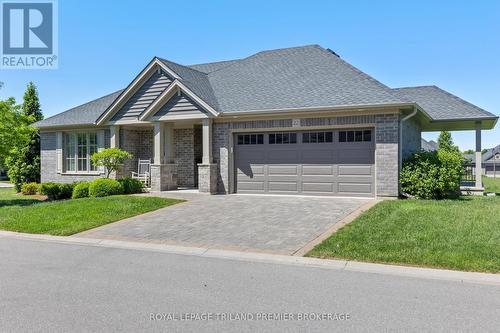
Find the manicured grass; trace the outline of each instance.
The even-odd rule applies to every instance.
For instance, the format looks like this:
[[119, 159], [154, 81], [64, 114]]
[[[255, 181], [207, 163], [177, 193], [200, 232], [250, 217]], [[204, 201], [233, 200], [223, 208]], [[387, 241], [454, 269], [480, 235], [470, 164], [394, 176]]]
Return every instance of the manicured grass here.
[[351, 260], [424, 266], [470, 271], [500, 272], [500, 197], [465, 197], [458, 200], [432, 201], [428, 200], [392, 200], [379, 203], [310, 251], [307, 256], [326, 258], [343, 258]]
[[48, 202], [41, 202], [37, 196], [24, 196], [15, 194], [13, 189], [0, 189], [0, 229], [28, 233], [59, 235], [70, 235], [109, 223], [181, 202], [181, 200], [153, 197], [129, 196], [113, 196], [101, 198], [87, 198]]
[[499, 177], [497, 178], [482, 176], [483, 186], [485, 187], [485, 191], [488, 192], [500, 193], [500, 171], [499, 173]]

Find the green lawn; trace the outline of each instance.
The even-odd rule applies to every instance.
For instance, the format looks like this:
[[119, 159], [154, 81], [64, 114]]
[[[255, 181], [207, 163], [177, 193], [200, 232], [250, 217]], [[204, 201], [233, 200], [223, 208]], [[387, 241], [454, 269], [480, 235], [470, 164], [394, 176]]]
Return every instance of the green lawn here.
[[307, 256], [326, 258], [343, 258], [351, 260], [424, 266], [470, 271], [500, 272], [500, 197], [465, 197], [458, 200], [429, 201], [425, 200], [390, 200], [379, 203], [313, 249]]
[[152, 197], [130, 196], [113, 196], [101, 198], [92, 198], [76, 199], [48, 202], [41, 202], [37, 196], [24, 196], [15, 194], [13, 189], [2, 188], [0, 192], [0, 229], [28, 233], [59, 235], [70, 235], [109, 223], [181, 202], [180, 200]]
[[491, 192], [500, 193], [500, 176], [499, 174], [499, 178], [495, 178], [483, 176], [482, 179], [484, 188], [485, 187], [485, 192]]

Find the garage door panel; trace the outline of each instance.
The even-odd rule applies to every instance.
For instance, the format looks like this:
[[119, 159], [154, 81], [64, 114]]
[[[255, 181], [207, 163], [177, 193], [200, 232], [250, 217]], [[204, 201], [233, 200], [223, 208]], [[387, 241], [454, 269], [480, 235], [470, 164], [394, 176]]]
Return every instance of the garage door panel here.
[[270, 164], [293, 163], [297, 163], [299, 160], [299, 152], [292, 150], [271, 150], [267, 152], [267, 163]]
[[334, 182], [336, 181], [336, 177], [332, 175], [306, 175], [308, 176], [303, 175], [301, 176], [301, 180], [304, 184], [305, 182], [318, 183], [329, 183]]
[[297, 182], [271, 181], [269, 181], [268, 186], [269, 191], [272, 192], [281, 191], [292, 192], [296, 192], [298, 191]]
[[305, 164], [307, 165], [302, 165], [302, 174], [303, 176], [310, 175], [333, 175], [334, 173], [334, 166], [332, 165], [309, 165]]
[[370, 165], [338, 165], [338, 175], [341, 176], [360, 175], [364, 175], [371, 176], [372, 174], [373, 167]]
[[264, 191], [264, 181], [255, 181], [249, 182], [243, 181], [239, 181], [238, 184], [238, 192], [250, 191], [251, 192], [259, 191], [260, 192]]
[[370, 194], [372, 191], [372, 185], [370, 184], [358, 183], [351, 183], [339, 182], [338, 185], [338, 193], [348, 194], [351, 193], [366, 194]]
[[304, 193], [333, 193], [334, 191], [334, 187], [335, 183], [331, 182], [320, 183], [310, 182], [303, 182], [302, 185], [302, 189]]
[[340, 150], [336, 162], [338, 164], [373, 164], [374, 158], [373, 156], [374, 154], [372, 149], [367, 150], [357, 149], [346, 149], [344, 150]]
[[303, 149], [300, 154], [300, 163], [305, 163], [303, 162], [314, 164], [331, 164], [335, 157], [336, 152], [334, 151], [332, 146], [324, 146], [320, 145], [321, 149], [316, 148], [310, 145], [304, 145], [299, 149]]
[[296, 165], [269, 165], [268, 168], [268, 174], [269, 176], [276, 175], [295, 175], [295, 177], [298, 173], [298, 166]]

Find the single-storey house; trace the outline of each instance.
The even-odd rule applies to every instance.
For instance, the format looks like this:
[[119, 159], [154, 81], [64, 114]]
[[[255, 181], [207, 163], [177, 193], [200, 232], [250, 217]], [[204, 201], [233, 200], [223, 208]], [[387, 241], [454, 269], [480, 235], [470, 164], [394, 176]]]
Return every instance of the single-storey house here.
[[261, 51], [242, 59], [192, 65], [183, 65], [155, 56], [138, 75], [123, 89], [58, 114], [37, 123], [41, 137], [41, 181], [72, 182], [103, 177], [103, 171], [92, 165], [89, 155], [107, 147], [118, 147], [134, 155], [114, 177], [127, 176], [138, 169], [137, 160], [151, 160], [150, 173], [151, 190], [160, 191], [188, 187], [198, 188], [200, 192], [217, 193], [250, 193], [349, 196], [399, 196], [399, 172], [403, 159], [421, 148], [421, 131], [475, 130], [479, 152], [481, 130], [494, 128], [498, 117], [435, 86], [390, 88], [348, 63], [332, 50], [316, 45]]
[[[493, 176], [497, 177], [500, 176], [500, 145], [497, 145], [496, 147], [489, 149], [483, 154], [481, 159], [482, 169], [482, 174], [489, 176]], [[464, 158], [469, 160], [471, 166], [475, 169], [475, 158], [474, 154], [464, 154]]]

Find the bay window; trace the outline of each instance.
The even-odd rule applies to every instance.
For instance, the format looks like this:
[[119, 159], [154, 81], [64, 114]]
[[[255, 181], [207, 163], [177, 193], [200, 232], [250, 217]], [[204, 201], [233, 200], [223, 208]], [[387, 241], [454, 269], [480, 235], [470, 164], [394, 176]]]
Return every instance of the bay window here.
[[92, 172], [97, 170], [91, 161], [90, 156], [98, 151], [97, 134], [96, 132], [76, 132], [72, 133], [65, 133], [64, 138], [64, 168], [65, 172]]

